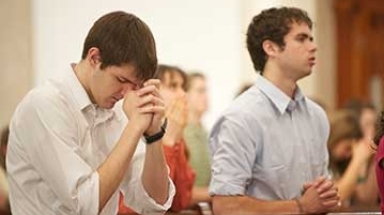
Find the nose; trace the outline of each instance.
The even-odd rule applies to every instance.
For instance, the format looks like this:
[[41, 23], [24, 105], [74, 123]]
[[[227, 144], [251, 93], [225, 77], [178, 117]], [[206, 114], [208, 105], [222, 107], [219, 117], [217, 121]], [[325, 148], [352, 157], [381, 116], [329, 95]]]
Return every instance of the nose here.
[[312, 41], [311, 40], [309, 47], [310, 52], [316, 52], [317, 50], [317, 45]]

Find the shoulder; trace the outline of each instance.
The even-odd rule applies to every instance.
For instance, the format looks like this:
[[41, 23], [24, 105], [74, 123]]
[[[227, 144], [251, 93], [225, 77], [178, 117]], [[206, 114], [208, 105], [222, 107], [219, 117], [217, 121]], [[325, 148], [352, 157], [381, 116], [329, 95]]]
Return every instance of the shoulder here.
[[211, 139], [217, 137], [222, 136], [234, 138], [238, 139], [251, 138], [258, 136], [262, 131], [262, 123], [264, 122], [263, 117], [265, 117], [265, 112], [257, 99], [255, 100], [246, 102], [247, 99], [242, 99], [245, 97], [240, 97], [231, 104], [227, 110], [225, 110], [215, 123], [209, 135]]
[[327, 115], [325, 111], [322, 107], [312, 100], [307, 97], [306, 96], [306, 101], [305, 99], [308, 109], [309, 113], [313, 116], [319, 119], [323, 120], [328, 121], [328, 119]]
[[268, 99], [256, 86], [252, 86], [252, 87], [234, 99], [229, 106], [224, 112], [224, 114], [230, 117], [230, 116], [241, 117], [248, 117], [251, 115], [260, 115], [260, 113], [264, 113], [266, 111], [271, 107], [269, 103]]
[[321, 136], [328, 137], [330, 130], [330, 126], [327, 114], [326, 113], [322, 107], [315, 102], [310, 99], [306, 97], [306, 102], [308, 110], [310, 117], [309, 119], [314, 127], [314, 128], [320, 132]]
[[34, 123], [38, 123], [37, 119], [44, 120], [50, 122], [55, 123], [60, 119], [64, 120], [68, 120], [68, 115], [70, 112], [70, 107], [68, 104], [69, 99], [65, 95], [60, 89], [60, 87], [53, 82], [50, 82], [35, 88], [28, 92], [26, 96], [22, 100], [17, 107], [13, 117], [14, 120], [23, 120], [21, 121], [35, 120]]
[[26, 96], [25, 96], [20, 104], [20, 106], [26, 107], [37, 108], [47, 107], [52, 106], [59, 106], [63, 104], [67, 99], [61, 89], [61, 86], [59, 82], [51, 81], [50, 81], [42, 85], [37, 87], [28, 92]]

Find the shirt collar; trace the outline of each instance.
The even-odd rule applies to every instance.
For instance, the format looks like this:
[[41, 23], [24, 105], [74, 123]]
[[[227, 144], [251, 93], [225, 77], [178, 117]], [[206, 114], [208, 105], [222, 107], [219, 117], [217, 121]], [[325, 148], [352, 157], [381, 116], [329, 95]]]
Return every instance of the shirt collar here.
[[[111, 118], [116, 115], [114, 108], [112, 109], [107, 109], [101, 108], [96, 105], [92, 103], [86, 91], [76, 75], [74, 69], [73, 69], [76, 64], [72, 62], [71, 66], [71, 70], [66, 77], [68, 85], [74, 100], [77, 106], [77, 108], [83, 112], [85, 111], [85, 112], [93, 110], [98, 116], [102, 118], [102, 121], [107, 120]], [[118, 119], [120, 118], [119, 116]]]
[[86, 109], [88, 106], [92, 106], [93, 105], [86, 91], [80, 82], [78, 78], [75, 73], [74, 68], [76, 64], [72, 63], [70, 71], [67, 73], [66, 78], [69, 89], [70, 90], [76, 104], [79, 109], [82, 110]]
[[287, 111], [292, 111], [302, 100], [305, 104], [305, 97], [302, 93], [302, 92], [298, 86], [296, 88], [294, 98], [293, 100], [277, 87], [275, 85], [265, 78], [263, 76], [259, 75], [256, 80], [256, 87], [258, 87], [271, 101], [276, 107], [279, 111], [282, 114]]

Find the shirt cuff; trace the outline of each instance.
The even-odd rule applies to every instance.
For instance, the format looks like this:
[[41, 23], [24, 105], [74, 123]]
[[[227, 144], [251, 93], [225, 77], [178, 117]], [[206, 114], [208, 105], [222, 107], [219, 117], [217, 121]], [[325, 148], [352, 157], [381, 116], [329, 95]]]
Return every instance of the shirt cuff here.
[[93, 172], [90, 177], [89, 179], [84, 179], [84, 183], [83, 183], [78, 187], [78, 191], [77, 214], [92, 215], [97, 215], [99, 212], [99, 176], [97, 172]]
[[171, 179], [168, 176], [168, 186], [169, 184], [168, 198], [166, 202], [162, 205], [157, 203], [154, 199], [149, 196], [144, 187], [142, 183], [137, 183], [137, 185], [135, 193], [137, 194], [136, 197], [141, 200], [140, 208], [133, 208], [136, 212], [140, 214], [151, 215], [161, 215], [163, 214], [171, 207], [175, 193], [175, 187]]
[[241, 186], [230, 184], [228, 182], [219, 180], [214, 178], [213, 178], [210, 184], [209, 191], [209, 192], [211, 196], [218, 195], [234, 196], [239, 195], [244, 195], [245, 191], [245, 188]]

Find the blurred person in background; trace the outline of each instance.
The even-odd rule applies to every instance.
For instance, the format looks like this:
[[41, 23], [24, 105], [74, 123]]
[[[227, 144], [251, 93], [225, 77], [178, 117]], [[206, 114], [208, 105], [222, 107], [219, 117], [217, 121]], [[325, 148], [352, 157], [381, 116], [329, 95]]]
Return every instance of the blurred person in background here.
[[375, 126], [378, 116], [377, 111], [375, 107], [372, 103], [366, 102], [361, 101], [356, 99], [353, 99], [349, 101], [344, 105], [344, 109], [351, 111], [359, 119], [359, 123], [363, 133], [364, 137], [365, 138], [370, 140], [370, 141], [374, 138], [375, 134]]
[[209, 185], [210, 179], [210, 164], [208, 148], [208, 135], [206, 130], [202, 122], [202, 118], [204, 114], [208, 109], [208, 100], [206, 79], [204, 75], [200, 73], [195, 72], [188, 75], [187, 89], [188, 107], [188, 121], [186, 126], [184, 130], [184, 137], [188, 147], [189, 151], [189, 161], [192, 167], [196, 173], [196, 177], [195, 184], [196, 188], [201, 187], [206, 190]]
[[[351, 205], [373, 205], [377, 204], [379, 196], [377, 186], [375, 182], [375, 161], [373, 156], [366, 160], [366, 161], [360, 168], [358, 172], [358, 181], [357, 190], [360, 190], [351, 199]], [[372, 103], [363, 101], [356, 99], [352, 99], [346, 103], [344, 107], [347, 110], [351, 112], [358, 118], [360, 127], [364, 136], [358, 141], [364, 145], [374, 145], [372, 140], [373, 140], [375, 136], [377, 117], [378, 119], [378, 113], [375, 107]]]
[[[359, 181], [359, 170], [372, 158], [373, 150], [367, 141], [364, 141], [364, 135], [359, 123], [359, 120], [356, 115], [349, 111], [342, 110], [330, 113], [330, 123], [331, 127], [330, 132], [330, 136], [328, 140], [328, 147], [330, 158], [329, 166], [331, 175], [336, 182], [343, 207], [347, 207], [360, 204], [365, 205], [373, 205], [377, 204], [376, 200], [378, 195], [375, 184], [375, 176], [371, 175], [369, 180], [362, 182]], [[367, 196], [376, 196], [376, 198], [363, 199]], [[359, 189], [359, 186], [364, 186], [367, 188], [364, 190]], [[359, 192], [364, 192], [363, 194]]]
[[190, 165], [189, 161], [190, 157], [190, 153], [184, 137], [184, 130], [187, 124], [188, 118], [188, 103], [186, 91], [187, 87], [187, 75], [183, 70], [175, 66], [163, 65], [158, 65], [158, 77], [161, 81], [160, 92], [164, 99], [166, 108], [166, 116], [168, 120], [168, 127], [163, 139], [164, 150], [170, 170], [170, 175], [174, 182], [177, 189], [173, 206], [176, 210], [194, 207], [200, 202], [207, 202], [211, 199], [209, 195], [207, 187], [203, 188], [195, 186], [196, 172]]

